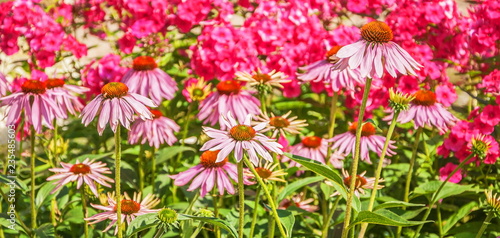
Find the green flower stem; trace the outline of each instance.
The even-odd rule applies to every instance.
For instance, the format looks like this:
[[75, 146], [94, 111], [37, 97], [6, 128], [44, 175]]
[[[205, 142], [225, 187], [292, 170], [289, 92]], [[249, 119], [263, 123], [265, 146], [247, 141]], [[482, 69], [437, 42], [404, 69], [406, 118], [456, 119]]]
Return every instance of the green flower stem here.
[[191, 236], [190, 237], [190, 238], [194, 238], [198, 237], [198, 235], [202, 229], [205, 223], [206, 222], [200, 222], [198, 226]]
[[30, 166], [31, 188], [31, 192], [30, 196], [31, 196], [30, 202], [31, 220], [31, 225], [32, 235], [34, 235], [33, 233], [36, 227], [36, 213], [37, 211], [35, 205], [35, 186], [36, 188], [35, 179], [35, 163], [36, 159], [35, 148], [35, 144], [36, 134], [35, 130], [33, 126], [31, 126], [31, 148], [30, 153], [31, 151]]
[[[87, 216], [87, 204], [85, 190], [85, 185], [84, 183], [80, 190], [81, 192], [81, 197], [82, 207], [84, 218], [88, 217]], [[88, 232], [89, 234], [88, 227], [88, 221], [84, 220], [84, 238], [88, 238]]]
[[[194, 103], [190, 103], [188, 107], [188, 110], [185, 117], [186, 119], [186, 120], [183, 126], [182, 137], [181, 142], [181, 146], [182, 148], [185, 144], [185, 140], [187, 136], [190, 123], [191, 122], [190, 117], [193, 110], [193, 107]], [[176, 164], [178, 165], [180, 162], [183, 153], [179, 153], [175, 161]]]
[[[328, 131], [328, 137], [329, 139], [333, 137], [334, 133], [335, 124], [336, 118], [337, 104], [339, 95], [338, 92], [333, 92], [333, 95], [330, 108], [330, 119]], [[332, 154], [332, 150], [331, 146], [328, 146], [327, 156], [326, 157], [327, 159], [330, 158], [331, 152]], [[327, 160], [327, 164], [328, 162], [330, 160]]]
[[476, 238], [481, 238], [488, 225], [489, 225], [491, 220], [494, 216], [494, 211], [489, 211], [489, 212], [486, 218], [481, 227], [476, 236]]
[[279, 218], [274, 200], [269, 191], [266, 185], [258, 174], [253, 165], [248, 159], [245, 155], [243, 159], [247, 166], [251, 171], [257, 180], [261, 188], [266, 196], [268, 200], [268, 202], [271, 207], [273, 216], [275, 220], [278, 225], [278, 228], [280, 232], [282, 237], [287, 237], [286, 233], [281, 223]]
[[[386, 136], [385, 141], [379, 160], [375, 174], [375, 179], [374, 184], [370, 198], [368, 209], [368, 211], [373, 211], [373, 208], [379, 184], [384, 161], [390, 141], [396, 125], [397, 123], [396, 121], [400, 113], [400, 111], [395, 111], [389, 128]], [[361, 229], [358, 237], [363, 238], [367, 228], [368, 224], [369, 223], [364, 223], [361, 225]]]
[[57, 202], [54, 196], [51, 200], [51, 202], [50, 217], [52, 225], [55, 227], [57, 226], [56, 213]]
[[337, 198], [336, 198], [333, 206], [330, 210], [330, 211], [324, 220], [324, 223], [322, 229], [322, 238], [327, 238], [328, 236], [328, 232], [330, 227], [330, 223], [336, 210], [336, 208], [340, 200], [341, 196], [337, 196]]
[[268, 218], [268, 237], [270, 238], [274, 238], [276, 223], [273, 216], [271, 215], [269, 215]]
[[437, 206], [437, 211], [438, 225], [439, 237], [443, 237], [442, 221], [441, 212], [441, 203], [438, 203]]
[[259, 99], [260, 97], [261, 108], [262, 114], [267, 115], [267, 106], [266, 95], [264, 94], [260, 94], [260, 95]]
[[346, 205], [346, 209], [343, 229], [342, 234], [342, 238], [347, 238], [349, 233], [349, 229], [350, 221], [352, 213], [352, 207], [353, 199], [357, 177], [357, 172], [360, 154], [360, 143], [364, 113], [366, 108], [367, 101], [371, 85], [372, 78], [368, 77], [366, 80], [366, 84], [362, 101], [359, 111], [357, 127], [356, 131], [355, 152], [351, 172], [351, 183], [349, 187], [349, 192], [347, 198]]
[[197, 191], [194, 196], [190, 203], [186, 209], [184, 213], [188, 215], [190, 215], [195, 202], [196, 202], [199, 197], [199, 193]]
[[153, 194], [155, 190], [155, 186], [156, 170], [156, 159], [155, 152], [156, 154], [155, 147], [151, 147], [151, 184], [152, 186], [151, 190]]
[[243, 237], [244, 222], [244, 214], [245, 216], [244, 207], [244, 193], [243, 172], [243, 165], [244, 161], [242, 159], [238, 164], [237, 168], [238, 176], [238, 186], [239, 206], [239, 218], [238, 231], [238, 235], [239, 237]]
[[417, 154], [418, 147], [423, 130], [422, 126], [421, 128], [418, 128], [415, 137], [415, 139], [412, 150], [412, 156], [410, 160], [410, 164], [406, 179], [406, 181], [404, 193], [404, 202], [409, 202], [409, 193], [410, 189], [411, 181], [413, 174], [414, 166]]
[[122, 238], [123, 236], [122, 228], [121, 213], [121, 179], [120, 175], [121, 171], [121, 163], [120, 165], [121, 159], [121, 137], [120, 132], [121, 126], [117, 126], [115, 134], [114, 136], [115, 142], [115, 183], [116, 201], [116, 205], [117, 219], [118, 217], [116, 224], [118, 228], [118, 232], [117, 236], [118, 238]]
[[[432, 209], [433, 205], [437, 202], [437, 198], [439, 194], [443, 188], [453, 175], [467, 163], [474, 155], [472, 152], [468, 157], [459, 164], [447, 177], [441, 184], [440, 186], [433, 195], [430, 201], [430, 203], [422, 220], [422, 221], [426, 221]], [[414, 235], [413, 238], [417, 238], [424, 224], [422, 224], [418, 226], [417, 230]]]
[[144, 161], [144, 145], [142, 144], [140, 144], [140, 149], [138, 157], [138, 162], [139, 184], [139, 188], [140, 192], [143, 192], [144, 186], [144, 179], [145, 175], [144, 168], [146, 165]]
[[254, 203], [254, 207], [252, 217], [251, 228], [250, 232], [249, 237], [255, 237], [253, 236], [254, 232], [257, 218], [258, 213], [257, 211], [259, 204], [260, 197], [261, 187], [257, 187]]
[[[219, 204], [219, 200], [216, 193], [213, 193], [212, 195], [214, 210], [214, 217], [217, 218], [219, 217], [219, 208], [218, 210]], [[215, 234], [216, 238], [220, 238], [221, 236], [220, 228], [217, 226], [214, 227], [215, 231]], [[221, 197], [223, 196], [222, 194]]]

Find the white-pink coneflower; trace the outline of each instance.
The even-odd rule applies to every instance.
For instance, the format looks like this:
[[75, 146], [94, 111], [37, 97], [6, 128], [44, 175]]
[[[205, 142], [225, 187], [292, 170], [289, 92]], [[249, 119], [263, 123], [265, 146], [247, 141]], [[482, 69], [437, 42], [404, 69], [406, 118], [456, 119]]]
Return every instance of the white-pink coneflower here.
[[105, 163], [100, 162], [96, 162], [88, 158], [80, 163], [77, 159], [75, 164], [60, 162], [62, 168], [52, 168], [48, 170], [55, 173], [57, 173], [47, 178], [47, 181], [59, 180], [53, 184], [58, 185], [50, 192], [53, 193], [60, 189], [63, 186], [71, 182], [77, 181], [77, 189], [79, 189], [83, 183], [87, 184], [95, 196], [99, 198], [99, 194], [96, 187], [95, 183], [97, 183], [107, 187], [112, 187], [108, 182], [114, 183], [113, 179], [107, 177], [102, 174], [111, 174], [110, 170]]
[[10, 88], [9, 83], [6, 78], [1, 72], [0, 75], [0, 97], [6, 96], [7, 92], [10, 92]]
[[156, 107], [153, 101], [141, 95], [129, 92], [127, 87], [124, 83], [118, 82], [112, 82], [103, 86], [101, 90], [102, 93], [97, 96], [84, 108], [81, 114], [82, 122], [86, 127], [95, 118], [98, 113], [100, 114], [98, 120], [97, 129], [101, 136], [108, 122], [114, 133], [117, 127], [120, 123], [126, 128], [130, 130], [130, 123], [135, 120], [134, 114], [137, 114], [142, 120], [153, 119], [153, 115], [146, 106], [152, 107]]
[[128, 71], [123, 77], [121, 81], [129, 87], [129, 91], [152, 99], [155, 104], [160, 105], [163, 99], [171, 99], [175, 96], [175, 92], [178, 90], [177, 83], [166, 73], [157, 67], [155, 60], [149, 56], [139, 56], [133, 60], [133, 68]]
[[276, 138], [279, 132], [281, 136], [285, 136], [287, 134], [300, 134], [300, 130], [304, 127], [308, 125], [305, 120], [297, 120], [297, 116], [289, 117], [292, 111], [290, 111], [285, 114], [281, 116], [277, 116], [272, 113], [268, 116], [267, 114], [262, 114], [256, 117], [257, 122], [254, 123], [255, 125], [259, 123], [265, 122], [269, 123], [267, 127], [261, 131], [263, 133], [269, 131], [273, 132], [271, 138]]
[[76, 115], [76, 113], [81, 111], [85, 106], [80, 102], [79, 98], [76, 94], [82, 94], [89, 91], [90, 89], [81, 86], [73, 85], [66, 84], [63, 79], [52, 78], [54, 79], [49, 79], [45, 81], [48, 91], [52, 91], [54, 99], [61, 107], [61, 109], [73, 115]]
[[135, 144], [139, 142], [142, 144], [144, 144], [148, 142], [150, 146], [154, 146], [155, 148], [159, 148], [161, 144], [173, 145], [177, 140], [173, 132], [179, 132], [180, 128], [174, 121], [166, 117], [158, 110], [149, 109], [153, 116], [153, 120], [146, 120], [138, 119], [132, 124], [131, 129], [128, 134], [128, 140], [130, 144]]
[[222, 122], [228, 130], [219, 130], [207, 127], [203, 127], [203, 132], [212, 139], [205, 143], [200, 150], [204, 151], [207, 150], [220, 150], [216, 162], [222, 162], [232, 151], [238, 163], [243, 157], [245, 152], [252, 163], [257, 166], [259, 163], [259, 156], [271, 162], [274, 160], [269, 152], [274, 152], [278, 154], [282, 154], [282, 146], [273, 139], [271, 139], [259, 132], [266, 127], [267, 123], [261, 123], [253, 127], [251, 125], [251, 121], [252, 115], [248, 114], [242, 123], [238, 123], [232, 116], [230, 111], [226, 117], [221, 114]]
[[[365, 171], [360, 174], [356, 175], [355, 189], [354, 194], [359, 197], [361, 194], [365, 194], [364, 189], [373, 189], [375, 184], [375, 178], [373, 177], [365, 177], [366, 171]], [[349, 174], [345, 169], [342, 169], [342, 174], [344, 178], [343, 183], [348, 187], [350, 186], [352, 177]], [[341, 194], [337, 191], [330, 196], [333, 196], [339, 195]], [[384, 187], [383, 185], [377, 185], [377, 189], [380, 189]], [[326, 181], [325, 183], [332, 186], [332, 184], [330, 181]], [[379, 182], [383, 182], [385, 181], [382, 177], [381, 179], [380, 177]]]
[[397, 77], [396, 70], [405, 75], [409, 74], [416, 75], [415, 71], [423, 67], [411, 57], [410, 54], [394, 42], [390, 41], [393, 39], [393, 33], [389, 26], [385, 23], [380, 21], [374, 21], [364, 25], [361, 29], [361, 40], [343, 47], [337, 52], [336, 56], [341, 59], [335, 65], [335, 69], [342, 70], [348, 67], [351, 69], [359, 68], [362, 77], [376, 77], [381, 78], [385, 69], [392, 77]]

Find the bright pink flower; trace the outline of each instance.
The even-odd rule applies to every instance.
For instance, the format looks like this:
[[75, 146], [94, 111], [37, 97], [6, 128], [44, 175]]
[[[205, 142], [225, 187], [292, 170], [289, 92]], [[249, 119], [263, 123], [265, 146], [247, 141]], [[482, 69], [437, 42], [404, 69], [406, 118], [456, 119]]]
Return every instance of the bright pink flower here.
[[493, 126], [498, 125], [498, 124], [500, 121], [500, 106], [488, 105], [486, 105], [483, 109], [479, 116], [480, 121], [491, 126]]
[[[360, 158], [364, 161], [370, 164], [372, 163], [369, 155], [369, 151], [375, 152], [380, 155], [385, 142], [385, 137], [381, 136], [375, 135], [375, 129], [374, 125], [370, 123], [365, 123], [362, 127], [361, 145]], [[349, 129], [347, 132], [337, 135], [330, 139], [328, 139], [329, 142], [333, 142], [332, 149], [337, 149], [337, 152], [345, 155], [350, 154], [354, 157], [355, 149], [356, 132], [357, 126], [357, 122], [353, 122], [349, 127]], [[387, 155], [391, 156], [395, 154], [395, 152], [391, 150], [397, 148], [392, 144], [396, 143], [394, 141], [390, 141], [389, 146], [387, 150]]]
[[65, 113], [69, 112], [70, 114], [75, 115], [83, 109], [84, 105], [80, 102], [80, 98], [75, 94], [82, 94], [89, 91], [88, 88], [75, 85], [67, 85], [63, 79], [49, 79], [45, 81], [47, 89], [48, 90], [53, 92], [53, 97], [54, 99]]
[[153, 110], [149, 109], [153, 115], [153, 120], [146, 120], [138, 119], [132, 124], [131, 129], [128, 134], [129, 135], [128, 140], [130, 144], [135, 144], [139, 142], [139, 140], [142, 145], [149, 141], [149, 145], [153, 147], [159, 148], [161, 144], [167, 144], [171, 146], [177, 141], [177, 139], [174, 134], [174, 132], [179, 132], [180, 128], [174, 121], [166, 117], [158, 110]]
[[218, 121], [221, 129], [226, 129], [223, 119], [220, 115], [227, 115], [229, 111], [235, 116], [238, 121], [244, 121], [247, 115], [251, 114], [253, 115], [257, 115], [261, 114], [260, 106], [260, 102], [257, 98], [253, 97], [249, 91], [243, 89], [239, 82], [235, 80], [227, 80], [216, 84], [217, 91], [212, 93], [204, 100], [200, 103], [199, 108], [198, 119], [203, 121], [205, 124], [209, 124], [213, 127]]
[[385, 69], [391, 76], [396, 77], [396, 70], [403, 74], [409, 74], [416, 75], [415, 70], [423, 67], [413, 59], [405, 50], [395, 43], [391, 41], [393, 37], [392, 31], [384, 22], [376, 21], [364, 25], [361, 29], [361, 33], [362, 39], [355, 43], [345, 46], [338, 51], [336, 55], [341, 59], [336, 65], [336, 69], [342, 70], [348, 67], [352, 69], [359, 68], [362, 77], [376, 77], [381, 78]]
[[127, 70], [127, 68], [120, 66], [121, 58], [119, 55], [111, 54], [107, 54], [107, 55], [96, 61], [90, 63], [81, 71], [82, 77], [83, 86], [90, 88], [90, 95], [96, 95], [100, 93], [103, 86], [108, 83], [113, 82], [119, 82]]
[[77, 189], [79, 189], [83, 183], [87, 184], [96, 197], [99, 197], [99, 193], [95, 184], [98, 183], [103, 186], [111, 188], [111, 185], [107, 182], [114, 183], [114, 180], [103, 175], [104, 174], [111, 174], [110, 170], [105, 163], [100, 162], [96, 162], [87, 158], [81, 164], [77, 159], [75, 164], [71, 164], [62, 162], [60, 163], [63, 168], [52, 168], [48, 170], [57, 174], [51, 176], [47, 178], [47, 181], [60, 180], [54, 184], [58, 185], [53, 189], [51, 193], [53, 193], [60, 189], [63, 186], [71, 182], [77, 181]]
[[21, 91], [15, 92], [7, 96], [0, 98], [0, 106], [7, 106], [7, 118], [6, 125], [12, 125], [24, 114], [25, 118], [23, 119], [27, 123], [33, 126], [37, 133], [42, 133], [42, 125], [47, 127], [53, 129], [52, 123], [54, 119], [63, 119], [67, 117], [66, 113], [61, 108], [54, 99], [54, 94], [47, 89], [45, 82], [37, 80], [25, 80], [21, 86]]
[[[494, 164], [498, 161], [500, 154], [499, 145], [495, 138], [490, 135], [480, 134], [473, 136], [467, 145], [467, 157], [470, 153], [474, 153], [473, 159], [478, 163], [482, 160], [486, 164]], [[461, 157], [457, 156], [462, 162], [466, 157]]]
[[484, 77], [480, 84], [478, 86], [479, 88], [483, 88], [485, 93], [491, 93], [494, 95], [500, 95], [500, 70], [496, 69], [491, 72], [491, 73]]
[[[314, 160], [319, 162], [325, 165], [325, 160], [328, 148], [328, 143], [325, 139], [315, 136], [308, 136], [302, 138], [301, 142], [291, 147], [290, 152], [292, 154], [300, 156]], [[290, 161], [289, 167], [301, 167], [298, 163], [285, 157], [281, 160], [284, 162]]]
[[[440, 168], [439, 173], [440, 171], [440, 180], [442, 181], [446, 180], [446, 178], [459, 166], [452, 163], [447, 163], [444, 167]], [[453, 174], [449, 180], [449, 182], [455, 183], [459, 183], [462, 180], [464, 171], [461, 169], [460, 169], [454, 174]]]
[[[176, 181], [174, 181], [174, 186], [183, 186], [192, 181], [187, 191], [193, 191], [198, 188], [200, 188], [200, 196], [203, 197], [217, 185], [220, 195], [224, 195], [225, 190], [230, 194], [234, 194], [235, 190], [232, 181], [238, 182], [237, 166], [229, 162], [227, 158], [226, 158], [219, 162], [217, 162], [219, 150], [214, 151], [205, 151], [200, 157], [200, 164], [176, 175], [169, 176]], [[243, 181], [244, 184], [248, 185], [252, 184], [247, 176], [244, 176]]]
[[163, 99], [171, 99], [174, 97], [177, 90], [177, 83], [166, 73], [157, 67], [155, 60], [151, 57], [147, 56], [140, 56], [135, 58], [133, 64], [133, 68], [128, 71], [123, 77], [121, 81], [129, 87], [130, 92], [139, 94], [143, 96], [148, 97], [154, 101], [157, 105], [160, 105]]
[[244, 121], [240, 121], [240, 124], [232, 117], [231, 112], [228, 111], [227, 118], [221, 114], [222, 122], [228, 130], [219, 130], [207, 127], [203, 127], [203, 131], [208, 137], [212, 138], [204, 144], [200, 150], [202, 151], [209, 150], [221, 150], [217, 157], [216, 162], [220, 162], [226, 158], [232, 151], [235, 159], [239, 162], [243, 159], [243, 153], [246, 153], [251, 162], [257, 167], [259, 164], [259, 156], [271, 162], [274, 161], [270, 153], [271, 152], [282, 154], [282, 146], [273, 139], [271, 139], [259, 132], [266, 127], [267, 123], [261, 123], [251, 128], [251, 121], [252, 115], [248, 114]]
[[437, 86], [435, 90], [436, 96], [437, 101], [441, 103], [442, 105], [446, 107], [450, 107], [451, 106], [453, 102], [455, 102], [458, 97], [452, 84], [450, 83], [448, 84], [441, 84]]
[[[131, 222], [138, 216], [150, 213], [156, 213], [161, 209], [151, 209], [160, 203], [159, 199], [154, 196], [156, 195], [149, 194], [143, 199], [141, 201], [141, 193], [135, 194], [131, 199], [126, 192], [123, 197], [124, 199], [120, 198], [121, 206], [121, 220], [123, 225], [126, 220], [126, 223], [130, 225]], [[112, 222], [102, 231], [104, 232], [108, 231], [118, 220], [117, 211], [116, 204], [117, 206], [116, 197], [114, 193], [108, 193], [107, 198], [107, 205], [102, 205], [90, 204], [93, 208], [106, 211], [84, 219], [87, 221], [90, 221], [89, 224], [95, 224], [109, 219]], [[114, 234], [116, 235], [118, 231], [118, 227], [116, 227]]]
[[83, 110], [81, 114], [82, 122], [87, 127], [99, 112], [100, 115], [98, 120], [97, 129], [101, 136], [108, 122], [113, 132], [115, 132], [117, 127], [120, 123], [126, 128], [130, 130], [130, 123], [135, 120], [134, 113], [136, 113], [142, 120], [153, 119], [153, 115], [146, 106], [153, 107], [157, 106], [150, 99], [138, 94], [128, 92], [128, 88], [125, 84], [118, 82], [111, 82], [102, 87], [102, 93], [92, 100]]

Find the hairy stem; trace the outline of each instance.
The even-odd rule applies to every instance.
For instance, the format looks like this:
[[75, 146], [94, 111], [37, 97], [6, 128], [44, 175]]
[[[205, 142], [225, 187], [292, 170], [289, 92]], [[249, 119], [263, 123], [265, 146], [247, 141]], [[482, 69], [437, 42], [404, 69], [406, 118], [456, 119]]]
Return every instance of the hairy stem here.
[[258, 212], [257, 211], [259, 204], [261, 188], [259, 186], [256, 191], [256, 193], [254, 203], [254, 207], [253, 211], [251, 224], [251, 228], [250, 232], [249, 237], [253, 237], [254, 231], [255, 231], [255, 227], [257, 219]]
[[122, 232], [121, 207], [121, 179], [120, 175], [121, 171], [121, 137], [120, 132], [121, 126], [118, 126], [115, 133], [114, 137], [115, 141], [115, 183], [116, 201], [116, 205], [117, 219], [118, 217], [116, 224], [118, 228], [118, 232], [117, 236], [118, 238], [122, 238], [123, 236]]
[[409, 194], [412, 176], [413, 174], [414, 166], [417, 154], [418, 147], [420, 140], [421, 135], [423, 131], [423, 127], [420, 127], [417, 131], [415, 137], [415, 139], [412, 150], [412, 156], [410, 160], [410, 164], [406, 179], [406, 181], [404, 193], [404, 202], [408, 202], [409, 200]]
[[244, 162], [242, 159], [238, 164], [237, 168], [238, 176], [238, 185], [239, 205], [239, 218], [238, 231], [238, 235], [239, 237], [243, 237], [244, 222], [244, 214], [245, 216], [244, 207], [244, 193], [243, 172], [243, 166]]
[[30, 158], [30, 168], [31, 188], [30, 201], [31, 221], [31, 225], [32, 235], [34, 235], [34, 233], [33, 233], [37, 226], [36, 223], [36, 216], [37, 211], [35, 205], [35, 186], [36, 188], [35, 179], [35, 160], [36, 162], [35, 145], [36, 133], [34, 128], [35, 127], [31, 126], [31, 148], [30, 153], [31, 151]]

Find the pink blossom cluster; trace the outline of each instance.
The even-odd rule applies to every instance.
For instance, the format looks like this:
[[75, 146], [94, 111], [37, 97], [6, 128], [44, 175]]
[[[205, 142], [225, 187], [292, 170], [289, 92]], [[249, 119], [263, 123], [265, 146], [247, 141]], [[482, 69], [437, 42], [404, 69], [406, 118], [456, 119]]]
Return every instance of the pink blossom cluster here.
[[85, 66], [81, 73], [82, 73], [82, 81], [84, 86], [89, 88], [91, 90], [87, 93], [90, 95], [96, 95], [101, 93], [101, 88], [106, 84], [110, 82], [119, 82], [128, 69], [126, 67], [122, 67], [120, 63], [121, 59], [119, 55], [112, 54], [108, 54], [100, 59], [94, 60]]
[[173, 0], [169, 1], [172, 6], [176, 6], [176, 11], [169, 16], [173, 19], [172, 22], [181, 32], [189, 32], [193, 26], [197, 25], [208, 18], [213, 10], [217, 10], [217, 15], [215, 19], [226, 22], [229, 22], [231, 16], [234, 12], [233, 7], [233, 3], [227, 0], [218, 0], [214, 1], [208, 0], [193, 0], [187, 1]]
[[496, 1], [480, 1], [468, 9], [471, 24], [468, 32], [467, 32], [470, 39], [470, 46], [471, 54], [484, 57], [490, 57], [499, 53], [500, 31], [500, 27], [498, 23], [500, 20], [500, 2]]

